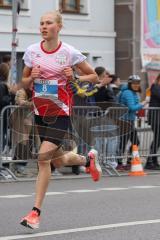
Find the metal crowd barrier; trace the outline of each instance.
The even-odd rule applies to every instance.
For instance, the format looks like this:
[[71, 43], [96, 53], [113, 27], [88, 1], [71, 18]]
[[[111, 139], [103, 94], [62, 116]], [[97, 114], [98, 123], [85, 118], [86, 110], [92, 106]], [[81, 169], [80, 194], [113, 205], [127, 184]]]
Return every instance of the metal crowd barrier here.
[[[99, 161], [104, 171], [111, 176], [120, 176], [120, 172], [116, 170], [116, 163], [120, 161], [125, 164], [132, 158], [132, 154], [130, 150], [131, 144], [131, 139], [135, 141], [135, 138], [139, 147], [139, 153], [142, 161], [144, 164], [148, 157], [153, 158], [158, 158], [160, 155], [159, 149], [160, 143], [160, 108], [146, 108], [138, 112], [134, 125], [137, 130], [137, 135], [136, 137], [132, 131], [133, 123], [125, 120], [128, 109], [115, 104], [98, 103], [96, 106], [77, 106], [73, 107], [71, 119], [73, 128], [68, 130], [68, 135], [65, 142], [68, 144], [69, 141], [76, 143], [78, 153], [85, 154], [93, 147], [97, 149], [99, 153]], [[0, 177], [7, 179], [11, 178], [14, 179], [18, 179], [14, 173], [14, 167], [18, 164], [22, 163], [23, 164], [28, 163], [31, 158], [32, 162], [34, 156], [36, 158], [39, 146], [39, 142], [36, 140], [37, 134], [35, 128], [34, 119], [30, 112], [25, 108], [17, 106], [8, 106], [3, 108], [0, 115]], [[25, 149], [21, 149], [21, 143], [29, 144], [29, 151]], [[21, 156], [17, 156], [19, 152]]]
[[[73, 124], [75, 129], [78, 133], [80, 141], [79, 144], [82, 146], [79, 151], [80, 154], [85, 154], [92, 147], [96, 148], [99, 153], [99, 160], [102, 167], [110, 176], [114, 175], [119, 176], [120, 174], [116, 169], [117, 163], [120, 162], [125, 165], [131, 162], [132, 158], [132, 144], [138, 144], [139, 154], [143, 164], [147, 163], [146, 162], [147, 158], [158, 159], [160, 155], [159, 146], [160, 148], [160, 108], [154, 108], [152, 107], [143, 109], [138, 112], [136, 118], [134, 122], [125, 120], [128, 113], [128, 109], [117, 104], [107, 103], [98, 103], [97, 106], [80, 106], [74, 107], [73, 116]], [[132, 130], [135, 128], [136, 132]]]
[[35, 138], [36, 136], [34, 127], [34, 123], [33, 112], [32, 115], [30, 109], [26, 107], [22, 107], [15, 105], [10, 105], [3, 108], [0, 115], [0, 176], [5, 179], [13, 179], [17, 180], [18, 179], [14, 173], [17, 166], [24, 166], [32, 159], [33, 161], [33, 156], [35, 156], [38, 150], [38, 146], [36, 146]]
[[[74, 107], [73, 111], [72, 120], [74, 128], [78, 134], [79, 138], [78, 138], [82, 147], [78, 153], [87, 155], [87, 151], [92, 148], [98, 149], [99, 155], [99, 160], [103, 170], [111, 176], [113, 175], [120, 176], [119, 172], [117, 171], [115, 166], [118, 156], [117, 157], [118, 151], [118, 142], [121, 135], [130, 132], [130, 123], [124, 123], [122, 116], [128, 112], [127, 108], [122, 107], [111, 104], [106, 105], [106, 103], [100, 103], [96, 106], [80, 106]], [[84, 145], [89, 147], [85, 147], [86, 152], [82, 150]]]

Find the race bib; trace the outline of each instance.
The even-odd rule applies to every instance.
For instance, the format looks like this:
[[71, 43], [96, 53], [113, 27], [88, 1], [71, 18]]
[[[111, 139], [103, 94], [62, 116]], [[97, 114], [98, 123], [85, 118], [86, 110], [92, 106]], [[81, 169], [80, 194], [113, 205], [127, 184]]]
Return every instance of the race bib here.
[[37, 79], [34, 81], [34, 85], [35, 97], [45, 97], [43, 98], [51, 97], [58, 98], [58, 80], [54, 80], [50, 79], [52, 80], [42, 79]]

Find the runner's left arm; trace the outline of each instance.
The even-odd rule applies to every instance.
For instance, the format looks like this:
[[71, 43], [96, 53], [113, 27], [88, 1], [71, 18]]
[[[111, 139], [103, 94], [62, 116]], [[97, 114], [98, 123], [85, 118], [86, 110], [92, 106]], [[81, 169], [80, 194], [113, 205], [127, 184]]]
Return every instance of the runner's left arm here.
[[90, 82], [94, 84], [98, 83], [98, 77], [96, 73], [89, 63], [86, 61], [84, 61], [78, 64], [76, 64], [76, 68], [77, 66], [83, 74], [84, 75], [80, 75], [79, 77], [79, 80], [83, 82]]

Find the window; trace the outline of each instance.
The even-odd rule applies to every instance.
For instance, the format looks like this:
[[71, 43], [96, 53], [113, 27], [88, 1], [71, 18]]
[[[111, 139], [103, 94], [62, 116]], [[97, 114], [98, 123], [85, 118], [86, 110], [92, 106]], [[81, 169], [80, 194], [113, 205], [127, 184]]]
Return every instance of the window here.
[[12, 5], [12, 0], [0, 0], [0, 7], [6, 8], [10, 8]]
[[75, 14], [88, 15], [89, 8], [89, 4], [88, 0], [59, 0], [59, 8], [61, 12], [67, 14], [65, 13], [70, 14]]
[[64, 13], [80, 13], [80, 0], [60, 0], [59, 3], [59, 9]]
[[21, 9], [24, 10], [29, 10], [29, 0], [20, 0]]
[[[13, 8], [12, 7], [12, 1], [14, 0], [0, 0], [0, 8], [7, 9]], [[21, 7], [22, 10], [28, 10], [28, 0], [19, 0]]]

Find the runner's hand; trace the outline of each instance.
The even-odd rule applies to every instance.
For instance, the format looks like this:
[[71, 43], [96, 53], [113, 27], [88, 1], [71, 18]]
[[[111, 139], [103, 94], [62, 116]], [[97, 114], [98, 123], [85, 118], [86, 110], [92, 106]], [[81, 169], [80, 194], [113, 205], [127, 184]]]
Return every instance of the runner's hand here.
[[37, 67], [33, 67], [31, 73], [31, 77], [33, 80], [40, 77], [40, 66], [35, 66]]
[[63, 70], [65, 75], [68, 81], [69, 80], [73, 80], [74, 79], [73, 70], [71, 67], [65, 67], [67, 68], [63, 68], [65, 69]]

